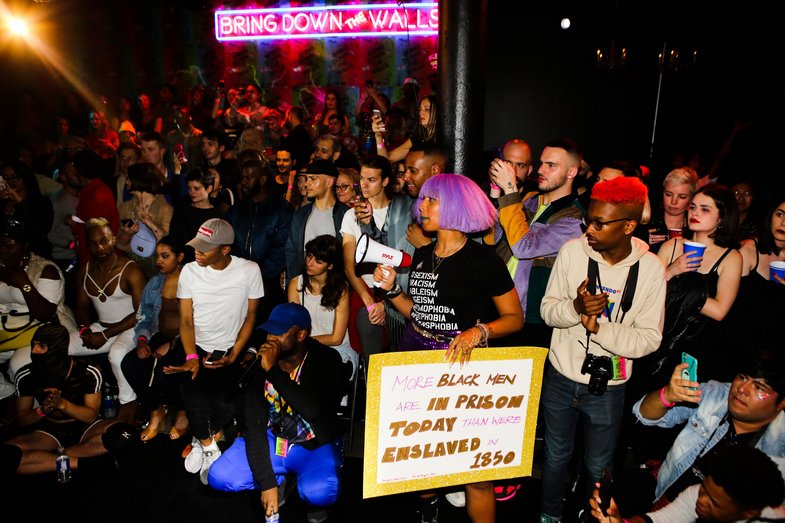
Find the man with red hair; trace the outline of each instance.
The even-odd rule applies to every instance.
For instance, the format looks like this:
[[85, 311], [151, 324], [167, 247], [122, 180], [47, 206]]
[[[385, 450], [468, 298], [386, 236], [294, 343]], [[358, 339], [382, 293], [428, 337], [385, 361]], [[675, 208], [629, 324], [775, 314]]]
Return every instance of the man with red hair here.
[[544, 423], [545, 457], [542, 474], [543, 496], [540, 521], [548, 522], [561, 521], [563, 495], [579, 417], [584, 419], [586, 482], [590, 487], [600, 480], [604, 468], [612, 469], [615, 445], [623, 414], [625, 383], [631, 375], [632, 361], [656, 350], [662, 337], [666, 288], [663, 265], [643, 241], [632, 236], [641, 216], [647, 194], [646, 186], [638, 178], [620, 177], [597, 185], [593, 188], [582, 237], [568, 242], [561, 248], [550, 276], [541, 307], [542, 320], [554, 328], [542, 392], [541, 406]]

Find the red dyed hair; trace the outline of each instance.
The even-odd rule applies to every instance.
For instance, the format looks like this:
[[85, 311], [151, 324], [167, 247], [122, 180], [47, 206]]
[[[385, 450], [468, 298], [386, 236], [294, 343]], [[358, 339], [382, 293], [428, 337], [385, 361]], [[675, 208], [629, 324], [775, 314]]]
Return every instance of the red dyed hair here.
[[628, 205], [642, 208], [645, 204], [648, 191], [646, 186], [639, 178], [633, 177], [618, 177], [608, 181], [597, 183], [593, 187], [590, 199], [618, 205]]

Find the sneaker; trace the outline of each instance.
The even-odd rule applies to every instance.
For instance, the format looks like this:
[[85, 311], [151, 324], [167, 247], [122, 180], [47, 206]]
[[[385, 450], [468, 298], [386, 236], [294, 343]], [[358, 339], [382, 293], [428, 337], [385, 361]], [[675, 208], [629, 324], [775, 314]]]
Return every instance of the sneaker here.
[[205, 447], [203, 451], [204, 455], [202, 466], [200, 470], [200, 480], [203, 485], [208, 485], [208, 478], [209, 470], [213, 463], [220, 457], [222, 453], [215, 440], [212, 444]]
[[466, 503], [465, 496], [465, 491], [461, 490], [445, 494], [445, 499], [452, 505], [460, 508], [464, 507]]
[[204, 451], [202, 445], [197, 438], [194, 437], [191, 444], [191, 450], [185, 458], [185, 469], [191, 473], [197, 473], [201, 471], [204, 459]]
[[328, 510], [325, 508], [312, 508], [307, 511], [306, 515], [306, 519], [308, 523], [322, 523], [327, 520], [328, 516]]
[[543, 514], [541, 513], [538, 520], [539, 523], [560, 523], [562, 519]]

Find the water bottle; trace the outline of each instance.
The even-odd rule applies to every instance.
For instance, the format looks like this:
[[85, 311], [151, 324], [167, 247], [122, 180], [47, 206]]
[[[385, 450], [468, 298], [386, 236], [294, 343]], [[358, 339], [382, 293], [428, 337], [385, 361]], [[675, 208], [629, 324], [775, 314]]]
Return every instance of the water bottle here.
[[57, 482], [61, 484], [68, 483], [71, 479], [71, 473], [70, 460], [63, 447], [58, 447], [58, 455], [56, 459], [56, 472]]
[[116, 404], [115, 399], [110, 386], [105, 383], [103, 389], [102, 410], [102, 414], [104, 419], [108, 419], [115, 418], [117, 414]]
[[265, 523], [279, 523], [280, 517], [279, 519], [279, 514], [276, 512], [269, 516], [265, 516]]

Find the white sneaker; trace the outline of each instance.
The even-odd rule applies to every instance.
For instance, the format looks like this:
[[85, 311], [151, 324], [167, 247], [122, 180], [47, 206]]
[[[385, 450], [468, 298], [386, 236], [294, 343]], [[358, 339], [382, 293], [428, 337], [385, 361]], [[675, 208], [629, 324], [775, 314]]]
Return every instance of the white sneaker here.
[[465, 491], [461, 490], [445, 494], [445, 499], [452, 505], [456, 507], [464, 507], [466, 503], [465, 496]]
[[208, 485], [208, 475], [211, 465], [220, 457], [222, 453], [216, 442], [214, 442], [204, 449], [204, 457], [202, 466], [200, 472], [200, 480], [203, 485]]
[[202, 445], [198, 439], [194, 437], [192, 441], [192, 448], [190, 453], [186, 456], [184, 464], [187, 471], [191, 473], [199, 473], [202, 467], [204, 459], [204, 450]]

